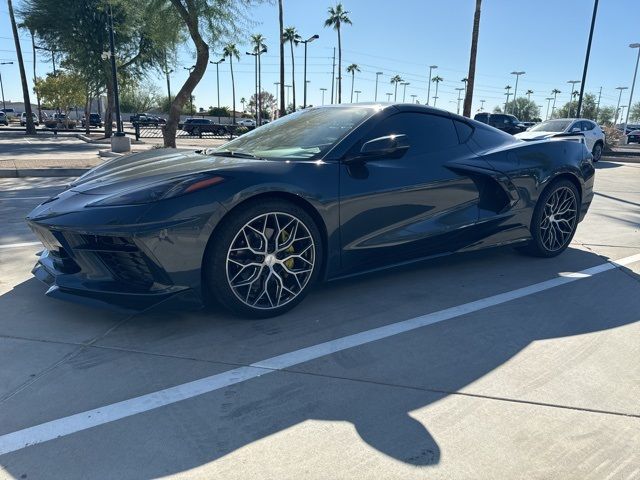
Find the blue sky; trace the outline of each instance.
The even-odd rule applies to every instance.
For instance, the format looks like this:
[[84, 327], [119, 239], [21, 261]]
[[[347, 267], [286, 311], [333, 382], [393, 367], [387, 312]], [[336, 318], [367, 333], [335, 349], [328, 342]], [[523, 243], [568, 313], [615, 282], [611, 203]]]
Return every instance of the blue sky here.
[[[398, 73], [408, 83], [405, 100], [410, 101], [412, 93], [423, 104], [427, 91], [428, 65], [438, 64], [437, 74], [444, 78], [439, 88], [438, 107], [456, 111], [457, 88], [462, 86], [461, 79], [466, 76], [475, 0], [343, 0], [354, 25], [343, 28], [343, 68], [354, 62], [363, 70], [355, 77], [355, 90], [361, 90], [360, 101], [374, 100], [375, 71], [383, 71], [378, 88], [379, 100], [386, 98], [385, 92], [394, 92], [389, 78]], [[504, 103], [504, 86], [516, 84], [511, 71], [525, 71], [518, 84], [519, 96], [529, 89], [535, 91], [531, 98], [546, 108], [545, 99], [553, 88], [561, 89], [558, 102], [567, 102], [570, 92], [569, 80], [580, 80], [593, 4], [593, 0], [483, 0], [474, 106], [474, 112], [485, 99], [485, 109]], [[600, 0], [586, 90], [596, 94], [602, 85], [602, 105], [615, 105], [617, 101], [617, 86], [630, 86], [637, 51], [629, 48], [629, 43], [640, 42], [640, 7], [637, 0]], [[296, 27], [304, 38], [318, 33], [321, 37], [308, 47], [308, 104], [321, 104], [321, 87], [327, 88], [327, 102], [331, 86], [331, 57], [337, 40], [335, 31], [323, 27], [329, 0], [285, 0], [285, 25]], [[266, 3], [252, 8], [251, 15], [255, 22], [249, 33], [261, 33], [266, 36], [269, 52], [263, 56], [263, 87], [275, 93], [274, 82], [278, 81], [278, 12], [276, 4]], [[244, 55], [238, 65], [234, 63], [238, 107], [240, 96], [248, 98], [253, 90], [253, 58]], [[15, 60], [15, 52], [5, 2], [0, 4], [0, 61]], [[211, 65], [195, 91], [196, 105], [205, 107], [216, 104], [215, 66]], [[6, 99], [21, 99], [17, 65], [2, 65], [1, 69]], [[193, 65], [193, 55], [185, 48], [171, 80], [174, 92], [187, 75], [181, 67]], [[221, 104], [231, 105], [231, 86], [227, 62], [220, 65]], [[301, 104], [303, 49], [301, 45], [295, 50], [297, 95]], [[22, 44], [28, 72], [32, 68], [29, 36], [22, 32]], [[344, 72], [343, 101], [348, 101], [351, 78]], [[150, 78], [164, 93], [165, 85], [162, 77], [150, 71]], [[42, 59], [37, 66], [39, 75], [45, 75], [52, 67]], [[290, 53], [286, 45], [286, 82], [290, 83]], [[628, 101], [628, 89], [623, 96], [623, 105]], [[640, 92], [637, 88], [635, 97], [640, 100]], [[212, 50], [221, 51], [216, 44]], [[210, 59], [218, 59], [213, 52]]]

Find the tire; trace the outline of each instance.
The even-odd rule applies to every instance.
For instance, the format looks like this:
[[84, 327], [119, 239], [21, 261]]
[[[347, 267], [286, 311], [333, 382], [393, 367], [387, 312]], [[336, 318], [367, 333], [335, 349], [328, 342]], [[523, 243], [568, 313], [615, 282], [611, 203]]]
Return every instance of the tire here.
[[195, 128], [191, 131], [191, 135], [194, 135], [199, 136], [200, 134], [200, 129], [196, 127], [197, 128]]
[[[521, 252], [533, 256], [549, 258], [557, 256], [567, 248], [575, 234], [579, 218], [580, 200], [579, 194], [573, 183], [567, 180], [558, 180], [545, 189], [539, 198], [534, 211], [530, 227], [532, 241], [525, 246], [517, 248]], [[557, 215], [561, 220], [553, 220]]]
[[602, 143], [598, 142], [597, 141], [593, 148], [592, 152], [593, 158], [593, 162], [595, 163], [599, 161], [601, 159], [603, 147]]
[[247, 203], [224, 219], [213, 235], [206, 252], [203, 264], [205, 297], [212, 297], [237, 316], [252, 318], [266, 318], [280, 315], [290, 310], [300, 303], [318, 278], [323, 258], [323, 248], [319, 229], [310, 215], [303, 208], [286, 201], [274, 199]]

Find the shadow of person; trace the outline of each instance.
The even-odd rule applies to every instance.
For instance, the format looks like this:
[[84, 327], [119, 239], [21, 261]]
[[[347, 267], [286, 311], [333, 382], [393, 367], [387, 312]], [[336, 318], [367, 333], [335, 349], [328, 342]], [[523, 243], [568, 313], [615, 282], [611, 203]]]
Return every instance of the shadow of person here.
[[[536, 341], [572, 337], [634, 324], [640, 317], [639, 275], [625, 267], [598, 275], [606, 280], [585, 279], [569, 284], [327, 356], [100, 427], [5, 455], [1, 460], [7, 471], [17, 477], [28, 471], [30, 478], [57, 472], [65, 478], [152, 478], [205, 466], [221, 474], [221, 479], [241, 462], [249, 462], [261, 451], [264, 469], [270, 461], [299, 465], [309, 453], [307, 441], [316, 446], [318, 430], [293, 429], [310, 422], [350, 423], [363, 443], [388, 457], [412, 466], [423, 467], [439, 464], [443, 451], [429, 429], [429, 421], [416, 419], [411, 413], [458, 394], [506, 364]], [[569, 249], [564, 260], [535, 260], [497, 253], [481, 253], [459, 256], [324, 286], [293, 313], [259, 322], [240, 322], [216, 312], [146, 314], [131, 320], [121, 330], [122, 339], [132, 342], [123, 347], [166, 356], [186, 357], [233, 363], [245, 364], [346, 335], [349, 324], [346, 303], [357, 299], [361, 311], [355, 332], [378, 327], [376, 313], [385, 312], [388, 318], [399, 311], [406, 319], [424, 313], [429, 301], [424, 292], [438, 296], [446, 271], [457, 265], [455, 276], [466, 275], [473, 283], [507, 274], [514, 283], [514, 263], [531, 278], [535, 268], [545, 264], [544, 280], [560, 274], [570, 262], [574, 271], [603, 263], [602, 258], [587, 251]], [[536, 377], [518, 376], [521, 383], [505, 394], [524, 397], [570, 369], [581, 372], [584, 349], [558, 351], [558, 364], [542, 356], [532, 367]], [[95, 369], [67, 370], [61, 381], [54, 375], [39, 385], [40, 396], [63, 380], [63, 392], [91, 379], [92, 403], [100, 406], [101, 378], [113, 378], [113, 366], [103, 361]], [[122, 369], [117, 372], [123, 386], [163, 375], [151, 355], [137, 354], [149, 360], [136, 360], [135, 369]], [[585, 396], [563, 398], [562, 390], [556, 393], [566, 406], [582, 408]], [[327, 298], [342, 307], [343, 315], [327, 316]], [[2, 405], [5, 416], [23, 406], [16, 401]], [[326, 445], [327, 454], [339, 455], [344, 444]], [[160, 329], [182, 333], [171, 337], [156, 332]], [[399, 295], [389, 295], [389, 284], [397, 287]], [[453, 414], [440, 422], [459, 422]], [[0, 309], [5, 304], [10, 293], [0, 297]], [[355, 455], [358, 449], [349, 447], [344, 455]], [[85, 355], [99, 355], [89, 348]], [[535, 457], [535, 444], [528, 453]], [[461, 271], [469, 263], [471, 271]], [[495, 295], [503, 287], [493, 287]]]

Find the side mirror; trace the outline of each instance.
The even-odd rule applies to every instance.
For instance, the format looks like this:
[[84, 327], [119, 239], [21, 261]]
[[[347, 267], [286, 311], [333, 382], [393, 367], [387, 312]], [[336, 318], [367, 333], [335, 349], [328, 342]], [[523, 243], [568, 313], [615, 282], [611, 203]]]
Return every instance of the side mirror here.
[[363, 144], [360, 151], [358, 158], [365, 159], [370, 159], [379, 157], [394, 158], [399, 158], [410, 148], [407, 135], [403, 134], [396, 134], [373, 139]]

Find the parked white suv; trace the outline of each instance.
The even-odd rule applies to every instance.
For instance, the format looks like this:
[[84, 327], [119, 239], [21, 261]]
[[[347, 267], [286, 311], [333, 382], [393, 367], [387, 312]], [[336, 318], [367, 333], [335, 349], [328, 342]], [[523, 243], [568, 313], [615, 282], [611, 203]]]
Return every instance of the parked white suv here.
[[583, 134], [587, 148], [592, 152], [594, 162], [600, 161], [605, 142], [605, 134], [595, 122], [587, 119], [579, 119], [565, 118], [563, 119], [554, 119], [545, 121], [530, 128], [527, 131], [516, 134], [515, 137], [524, 140], [537, 140], [551, 137], [561, 133], [579, 133]]
[[[27, 120], [27, 116], [26, 112], [22, 112], [20, 118], [20, 125], [22, 126], [26, 126]], [[37, 117], [35, 113], [32, 113], [32, 117], [33, 119], [34, 125], [39, 125], [38, 117]]]

